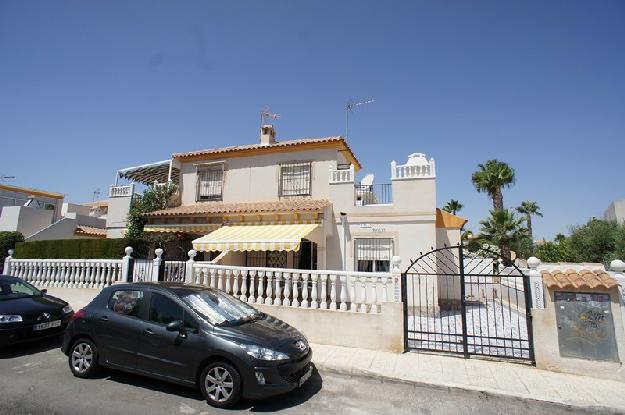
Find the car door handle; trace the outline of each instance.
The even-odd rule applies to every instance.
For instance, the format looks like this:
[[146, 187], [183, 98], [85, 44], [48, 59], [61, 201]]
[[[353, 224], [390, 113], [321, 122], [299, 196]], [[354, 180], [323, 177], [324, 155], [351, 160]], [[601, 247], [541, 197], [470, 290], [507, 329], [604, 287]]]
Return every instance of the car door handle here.
[[98, 319], [102, 322], [108, 322], [109, 320], [110, 319], [106, 316], [102, 316]]
[[146, 329], [144, 329], [143, 334], [146, 335], [152, 335], [154, 334], [153, 330], [152, 330], [148, 328]]

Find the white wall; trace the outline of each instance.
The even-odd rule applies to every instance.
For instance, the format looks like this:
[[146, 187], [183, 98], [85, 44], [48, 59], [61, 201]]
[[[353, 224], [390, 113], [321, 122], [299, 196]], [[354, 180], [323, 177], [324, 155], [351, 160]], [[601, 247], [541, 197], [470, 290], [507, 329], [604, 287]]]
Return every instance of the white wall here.
[[[277, 153], [245, 157], [224, 158], [225, 164], [223, 195], [223, 202], [246, 202], [255, 201], [278, 200], [279, 178], [279, 164], [291, 161], [312, 161], [312, 198], [319, 199], [329, 197], [329, 172], [330, 166], [336, 166], [337, 161], [343, 158], [336, 149], [320, 149], [295, 152]], [[180, 183], [182, 195], [181, 199], [182, 205], [196, 204], [196, 173], [197, 165], [203, 161], [182, 162]], [[214, 159], [206, 162], [214, 162]]]
[[0, 214], [0, 231], [16, 231], [27, 237], [50, 225], [54, 217], [54, 211], [42, 209], [19, 206], [5, 206]]
[[126, 196], [124, 197], [110, 197], [108, 200], [108, 213], [106, 219], [107, 238], [123, 238], [126, 229], [129, 210], [132, 203], [133, 196]]

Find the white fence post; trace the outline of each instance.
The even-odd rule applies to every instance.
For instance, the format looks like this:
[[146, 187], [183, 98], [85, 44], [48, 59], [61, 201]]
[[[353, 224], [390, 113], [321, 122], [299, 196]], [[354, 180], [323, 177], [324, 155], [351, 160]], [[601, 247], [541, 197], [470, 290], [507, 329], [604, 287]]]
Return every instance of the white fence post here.
[[14, 250], [13, 249], [9, 249], [8, 252], [9, 255], [5, 258], [4, 262], [3, 273], [6, 275], [10, 275], [11, 273], [11, 268], [10, 270], [11, 265], [12, 255], [14, 254]]
[[541, 274], [537, 269], [541, 262], [538, 258], [534, 257], [530, 257], [527, 261], [528, 266], [530, 269], [529, 273], [530, 287], [530, 292], [532, 300], [532, 308], [539, 309], [545, 308], [544, 295], [544, 290], [542, 278]]
[[[393, 294], [394, 302], [401, 302], [401, 283], [402, 285], [401, 276], [401, 271], [400, 267], [401, 263], [401, 258], [398, 256], [393, 256], [391, 260], [392, 264], [392, 269], [391, 269], [393, 285]], [[383, 288], [386, 290], [386, 287]]]
[[120, 281], [123, 282], [128, 282], [129, 276], [131, 271], [130, 267], [132, 258], [131, 255], [133, 251], [133, 247], [127, 246], [124, 250], [126, 255], [122, 258], [121, 273]]
[[155, 249], [155, 251], [156, 256], [153, 260], [153, 266], [151, 280], [154, 281], [158, 281], [160, 268], [162, 261], [163, 249], [159, 248]]
[[192, 249], [188, 251], [189, 260], [186, 262], [185, 271], [185, 283], [194, 283], [194, 269], [193, 269], [197, 252]]

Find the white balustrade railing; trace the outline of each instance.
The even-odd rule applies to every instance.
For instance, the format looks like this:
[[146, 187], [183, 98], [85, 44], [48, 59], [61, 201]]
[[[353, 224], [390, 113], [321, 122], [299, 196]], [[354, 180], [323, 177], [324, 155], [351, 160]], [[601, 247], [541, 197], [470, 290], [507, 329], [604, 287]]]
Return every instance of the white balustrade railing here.
[[354, 182], [355, 174], [354, 165], [351, 163], [349, 169], [335, 169], [331, 167], [329, 171], [329, 181], [332, 185], [332, 183], [345, 183]]
[[425, 154], [420, 153], [416, 153], [410, 156], [416, 160], [423, 160], [417, 163], [413, 163], [409, 162], [403, 165], [399, 165], [394, 161], [391, 162], [391, 179], [430, 178], [436, 177], [435, 164], [433, 157], [426, 161]]
[[109, 197], [127, 197], [132, 195], [134, 191], [134, 185], [130, 184], [132, 185], [120, 186], [111, 185], [109, 191]]
[[310, 270], [271, 268], [228, 266], [197, 262], [192, 265], [192, 283], [219, 289], [246, 302], [287, 307], [348, 311], [373, 314], [381, 312], [381, 303], [394, 301], [394, 283], [391, 273], [372, 273], [326, 270]]
[[3, 271], [7, 274], [18, 277], [36, 286], [45, 287], [88, 288], [101, 288], [112, 284], [117, 281], [121, 280], [122, 270], [122, 260], [102, 259], [11, 259], [8, 271]]

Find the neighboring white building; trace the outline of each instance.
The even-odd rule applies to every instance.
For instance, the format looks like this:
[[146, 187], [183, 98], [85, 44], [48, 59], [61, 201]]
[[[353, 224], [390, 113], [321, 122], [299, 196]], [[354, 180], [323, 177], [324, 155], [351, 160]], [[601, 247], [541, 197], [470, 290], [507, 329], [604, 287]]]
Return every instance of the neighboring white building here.
[[[179, 187], [176, 202], [171, 208], [149, 214], [145, 231], [183, 233], [195, 238], [193, 245], [197, 251], [206, 253], [204, 259], [219, 257], [218, 262], [223, 264], [313, 269], [389, 271], [392, 257], [398, 255], [406, 261], [434, 247], [460, 243], [460, 231], [466, 220], [436, 209], [436, 172], [434, 160], [421, 153], [410, 154], [404, 163], [389, 162], [390, 183], [376, 183], [372, 175], [367, 175], [359, 183], [356, 178], [362, 166], [342, 136], [284, 141], [276, 141], [274, 126], [264, 125], [261, 130], [260, 143], [173, 154], [171, 160], [120, 170], [117, 177], [149, 185], [171, 181]], [[118, 182], [110, 188], [107, 221], [107, 237], [122, 237], [125, 229], [128, 210], [134, 196], [134, 184], [123, 186]]]
[[621, 223], [625, 223], [625, 199], [619, 199], [612, 202], [604, 213], [604, 219], [610, 221], [617, 221]]
[[18, 231], [24, 236], [26, 241], [70, 239], [81, 238], [106, 238], [105, 225], [105, 219], [99, 218], [90, 212], [90, 206], [86, 206], [63, 202], [64, 194], [0, 184], [0, 231]]

